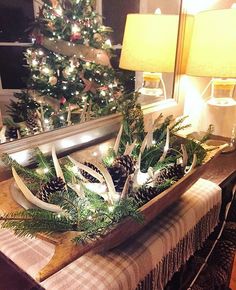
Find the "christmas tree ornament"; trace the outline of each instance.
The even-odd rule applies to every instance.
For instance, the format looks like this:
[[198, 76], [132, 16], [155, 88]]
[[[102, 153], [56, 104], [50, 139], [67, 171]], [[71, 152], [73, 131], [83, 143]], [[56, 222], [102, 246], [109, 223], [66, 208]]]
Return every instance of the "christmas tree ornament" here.
[[39, 33], [39, 35], [38, 33], [35, 37], [35, 43], [39, 45], [42, 45], [43, 44], [43, 40], [44, 36], [43, 35]]
[[50, 76], [49, 79], [49, 84], [53, 86], [56, 85], [58, 80], [56, 76]]
[[60, 105], [64, 105], [66, 102], [67, 101], [65, 97], [61, 97], [60, 101]]
[[65, 183], [62, 178], [58, 177], [54, 177], [56, 178], [53, 178], [48, 182], [42, 186], [40, 190], [36, 195], [36, 197], [45, 202], [49, 202], [50, 200], [51, 195], [56, 193], [57, 192], [61, 192], [65, 190]]
[[93, 35], [93, 39], [97, 42], [99, 42], [99, 43], [103, 41], [102, 35], [98, 33], [96, 33]]
[[80, 32], [77, 32], [73, 33], [70, 37], [70, 41], [75, 42], [81, 39], [82, 37], [81, 33]]
[[59, 4], [58, 0], [50, 0], [50, 1], [52, 5], [52, 7], [53, 9], [57, 7]]

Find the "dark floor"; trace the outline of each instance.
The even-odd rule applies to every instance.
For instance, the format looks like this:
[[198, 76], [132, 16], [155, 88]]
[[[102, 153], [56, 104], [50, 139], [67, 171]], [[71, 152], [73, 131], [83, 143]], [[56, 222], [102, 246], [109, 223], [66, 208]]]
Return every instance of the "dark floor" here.
[[44, 288], [39, 287], [32, 279], [27, 276], [21, 271], [16, 269], [15, 265], [12, 262], [0, 255], [0, 290], [40, 290]]

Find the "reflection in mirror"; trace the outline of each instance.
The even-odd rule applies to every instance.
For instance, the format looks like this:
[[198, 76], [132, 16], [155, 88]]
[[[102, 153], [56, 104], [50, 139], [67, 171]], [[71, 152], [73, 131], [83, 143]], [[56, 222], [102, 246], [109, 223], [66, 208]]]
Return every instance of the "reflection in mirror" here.
[[[134, 91], [134, 72], [118, 70], [120, 49], [123, 36], [126, 14], [131, 13], [154, 13], [159, 7], [163, 14], [179, 14], [180, 0], [162, 0], [154, 1], [134, 0], [136, 1], [97, 0], [96, 4], [100, 9], [99, 14], [95, 10], [95, 0], [86, 1], [66, 0], [14, 0], [9, 4], [4, 0], [0, 0], [0, 10], [6, 17], [1, 18], [1, 26], [5, 29], [0, 40], [0, 50], [4, 51], [0, 55], [0, 73], [2, 81], [2, 92], [10, 99], [8, 89], [23, 88], [25, 83], [20, 83], [23, 65], [27, 64], [28, 68], [24, 73], [24, 79], [27, 84], [27, 90], [17, 91], [14, 98], [9, 105], [8, 99], [7, 117], [0, 133], [1, 142], [10, 141], [63, 127], [77, 123], [80, 123], [117, 112], [117, 101], [124, 87], [126, 91]], [[167, 98], [171, 98], [174, 78], [174, 72], [163, 74], [167, 94]], [[17, 33], [10, 35], [7, 19], [12, 18], [13, 9], [16, 14], [21, 15], [17, 29], [12, 29]], [[14, 48], [20, 56], [14, 62], [14, 67], [10, 66], [11, 52]], [[39, 16], [33, 24], [32, 22], [35, 7], [39, 12]], [[147, 103], [151, 103], [156, 100], [146, 96], [142, 99]], [[140, 87], [140, 78], [137, 73], [136, 82], [136, 87]], [[110, 39], [117, 49], [114, 54]], [[26, 63], [22, 63], [24, 50]], [[1, 107], [4, 116], [7, 109]], [[104, 19], [98, 16], [102, 12]], [[112, 35], [109, 25], [114, 30]], [[4, 39], [8, 35], [12, 36], [8, 39]], [[27, 33], [23, 33], [28, 26]], [[33, 39], [33, 45], [29, 42]], [[7, 75], [7, 81], [3, 78]], [[11, 70], [6, 70], [9, 66]]]
[[[190, 76], [183, 76], [183, 95], [185, 95], [185, 103], [184, 114], [189, 115], [193, 126], [193, 130], [198, 131], [205, 131], [207, 124], [214, 124], [214, 134], [230, 138], [234, 128], [236, 112], [235, 99], [236, 99], [235, 88], [235, 51], [233, 42], [235, 33], [234, 25], [235, 19], [234, 11], [235, 5], [235, 0], [229, 0], [225, 1], [219, 0], [205, 0], [203, 1], [185, 0], [183, 7], [186, 14], [194, 14], [195, 22], [193, 32], [185, 35], [185, 39], [189, 39], [191, 43], [187, 66], [185, 72]], [[187, 20], [185, 32], [189, 30], [190, 23]], [[207, 23], [211, 23], [207, 27], [203, 23], [205, 17]], [[201, 33], [197, 32], [197, 27]]]
[[[178, 26], [181, 4], [181, 0], [167, 0], [149, 1], [141, 0], [140, 7], [140, 13], [145, 14], [149, 13], [153, 14], [157, 14], [162, 20], [158, 20], [159, 26], [156, 32], [154, 30], [153, 35], [155, 39], [160, 39], [160, 43], [156, 42], [157, 48], [156, 54], [161, 56], [157, 62], [159, 67], [154, 71], [160, 73], [154, 76], [154, 83], [153, 78], [149, 78], [150, 74], [147, 74], [147, 81], [145, 78], [146, 72], [142, 73], [136, 73], [136, 89], [144, 86], [145, 80], [151, 88], [151, 93], [148, 97], [147, 92], [148, 94], [149, 90], [144, 90], [144, 94], [140, 100], [143, 104], [147, 104], [155, 102], [159, 99], [163, 99], [164, 98], [169, 99], [173, 97], [174, 77], [175, 63], [177, 46], [178, 30]], [[152, 90], [153, 86], [157, 86], [157, 90], [155, 89], [153, 95]], [[144, 40], [145, 42], [145, 35], [143, 35]], [[154, 28], [150, 28], [150, 30]], [[158, 92], [156, 95], [156, 91]]]
[[[24, 28], [28, 25], [27, 31], [32, 41], [24, 53], [29, 73], [26, 82], [26, 89], [15, 93], [15, 100], [11, 100], [7, 107], [9, 118], [5, 120], [5, 124], [1, 131], [1, 142], [10, 141], [78, 123], [87, 121], [116, 112], [118, 105], [118, 99], [122, 91], [122, 86], [110, 62], [112, 50], [110, 38], [111, 29], [102, 24], [102, 18], [95, 10], [95, 0], [78, 1], [70, 0], [43, 0], [36, 20], [32, 22], [33, 10], [31, 6], [31, 18], [25, 15], [24, 0], [18, 1], [13, 1], [9, 4], [1, 0], [1, 13], [6, 14], [17, 13], [23, 18]], [[17, 30], [14, 25], [7, 27], [7, 17], [0, 19], [3, 23], [2, 42], [3, 48], [12, 45], [11, 41], [21, 41], [25, 39], [21, 34], [21, 26]], [[14, 88], [10, 83], [3, 78], [3, 88]], [[12, 29], [12, 37], [10, 33], [9, 39], [5, 39]], [[5, 61], [3, 53], [0, 61]], [[0, 74], [6, 75], [5, 71]]]
[[[148, 23], [145, 21], [141, 24], [142, 18], [139, 18], [137, 26], [134, 25], [132, 33], [133, 37], [137, 36], [135, 40], [133, 38], [133, 51], [143, 46], [140, 50], [140, 54], [136, 57], [136, 62], [135, 67], [133, 62], [135, 58], [130, 47], [130, 59], [129, 63], [122, 61], [122, 67], [131, 71], [124, 70], [127, 74], [134, 75], [136, 70], [136, 80], [135, 85], [137, 89], [141, 88], [144, 81], [149, 88], [142, 90], [143, 95], [140, 96], [139, 100], [143, 105], [152, 103], [162, 99], [166, 94], [166, 98], [172, 98], [173, 94], [175, 60], [177, 41], [179, 16], [180, 10], [180, 0], [155, 0], [147, 1], [143, 0], [129, 1], [103, 0], [103, 13], [106, 23], [114, 29], [115, 40], [114, 42], [117, 47], [117, 55], [120, 55], [120, 48], [122, 43], [125, 26], [126, 15], [131, 13], [152, 14], [162, 14], [161, 18], [168, 19], [164, 24], [157, 23], [147, 27]], [[159, 68], [150, 72], [145, 70], [144, 79], [143, 74], [137, 71], [143, 71], [144, 67], [144, 58], [148, 56], [152, 64], [158, 67], [157, 56], [160, 56], [161, 62], [165, 64], [164, 67], [159, 61]], [[145, 40], [147, 33], [144, 33], [146, 24], [149, 34], [152, 41], [145, 48]], [[113, 12], [110, 12], [110, 17], [106, 17], [111, 6], [114, 7]], [[121, 9], [123, 10], [123, 15], [118, 15]], [[150, 59], [152, 50], [153, 52], [153, 58], [151, 61]], [[127, 36], [130, 45], [131, 36]], [[159, 41], [160, 46], [156, 46], [158, 41]], [[171, 24], [167, 24], [168, 20], [170, 20]], [[166, 49], [167, 42], [168, 40], [168, 49]], [[167, 69], [166, 63], [170, 64]], [[138, 61], [140, 57], [143, 61]], [[171, 17], [166, 17], [167, 14]], [[143, 33], [139, 30], [142, 29]], [[166, 34], [167, 38], [164, 37]]]

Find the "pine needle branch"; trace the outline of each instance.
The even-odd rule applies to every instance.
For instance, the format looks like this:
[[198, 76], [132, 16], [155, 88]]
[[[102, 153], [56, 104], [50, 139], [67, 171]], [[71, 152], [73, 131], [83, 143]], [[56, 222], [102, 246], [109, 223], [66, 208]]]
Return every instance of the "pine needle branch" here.
[[21, 165], [16, 161], [10, 157], [7, 153], [3, 153], [1, 157], [1, 158], [5, 165], [12, 167], [14, 167], [16, 171], [24, 177], [27, 178], [31, 178], [34, 180], [43, 181], [47, 180], [45, 178], [45, 176], [37, 174], [34, 170], [30, 169]]
[[53, 177], [55, 176], [55, 172], [52, 162], [51, 163], [48, 159], [42, 152], [39, 148], [35, 148], [37, 149], [34, 149], [35, 157], [37, 163], [39, 167], [44, 169], [48, 169], [48, 172], [51, 177]]

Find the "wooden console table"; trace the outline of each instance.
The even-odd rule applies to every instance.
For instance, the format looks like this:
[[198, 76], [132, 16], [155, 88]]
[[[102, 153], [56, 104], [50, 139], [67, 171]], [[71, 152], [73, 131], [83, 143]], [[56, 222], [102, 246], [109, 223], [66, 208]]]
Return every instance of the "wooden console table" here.
[[[208, 170], [202, 177], [206, 179], [210, 180], [219, 185], [224, 189], [232, 187], [233, 183], [236, 179], [236, 152], [232, 152], [234, 153], [222, 154], [214, 160]], [[18, 290], [41, 289], [39, 285], [37, 284], [30, 278], [24, 273], [10, 262], [4, 256], [0, 256], [0, 280], [4, 288], [0, 284], [0, 289], [9, 290], [13, 290], [11, 289]], [[11, 286], [14, 284], [13, 277], [15, 281], [15, 286]], [[7, 273], [10, 272], [10, 275]]]

